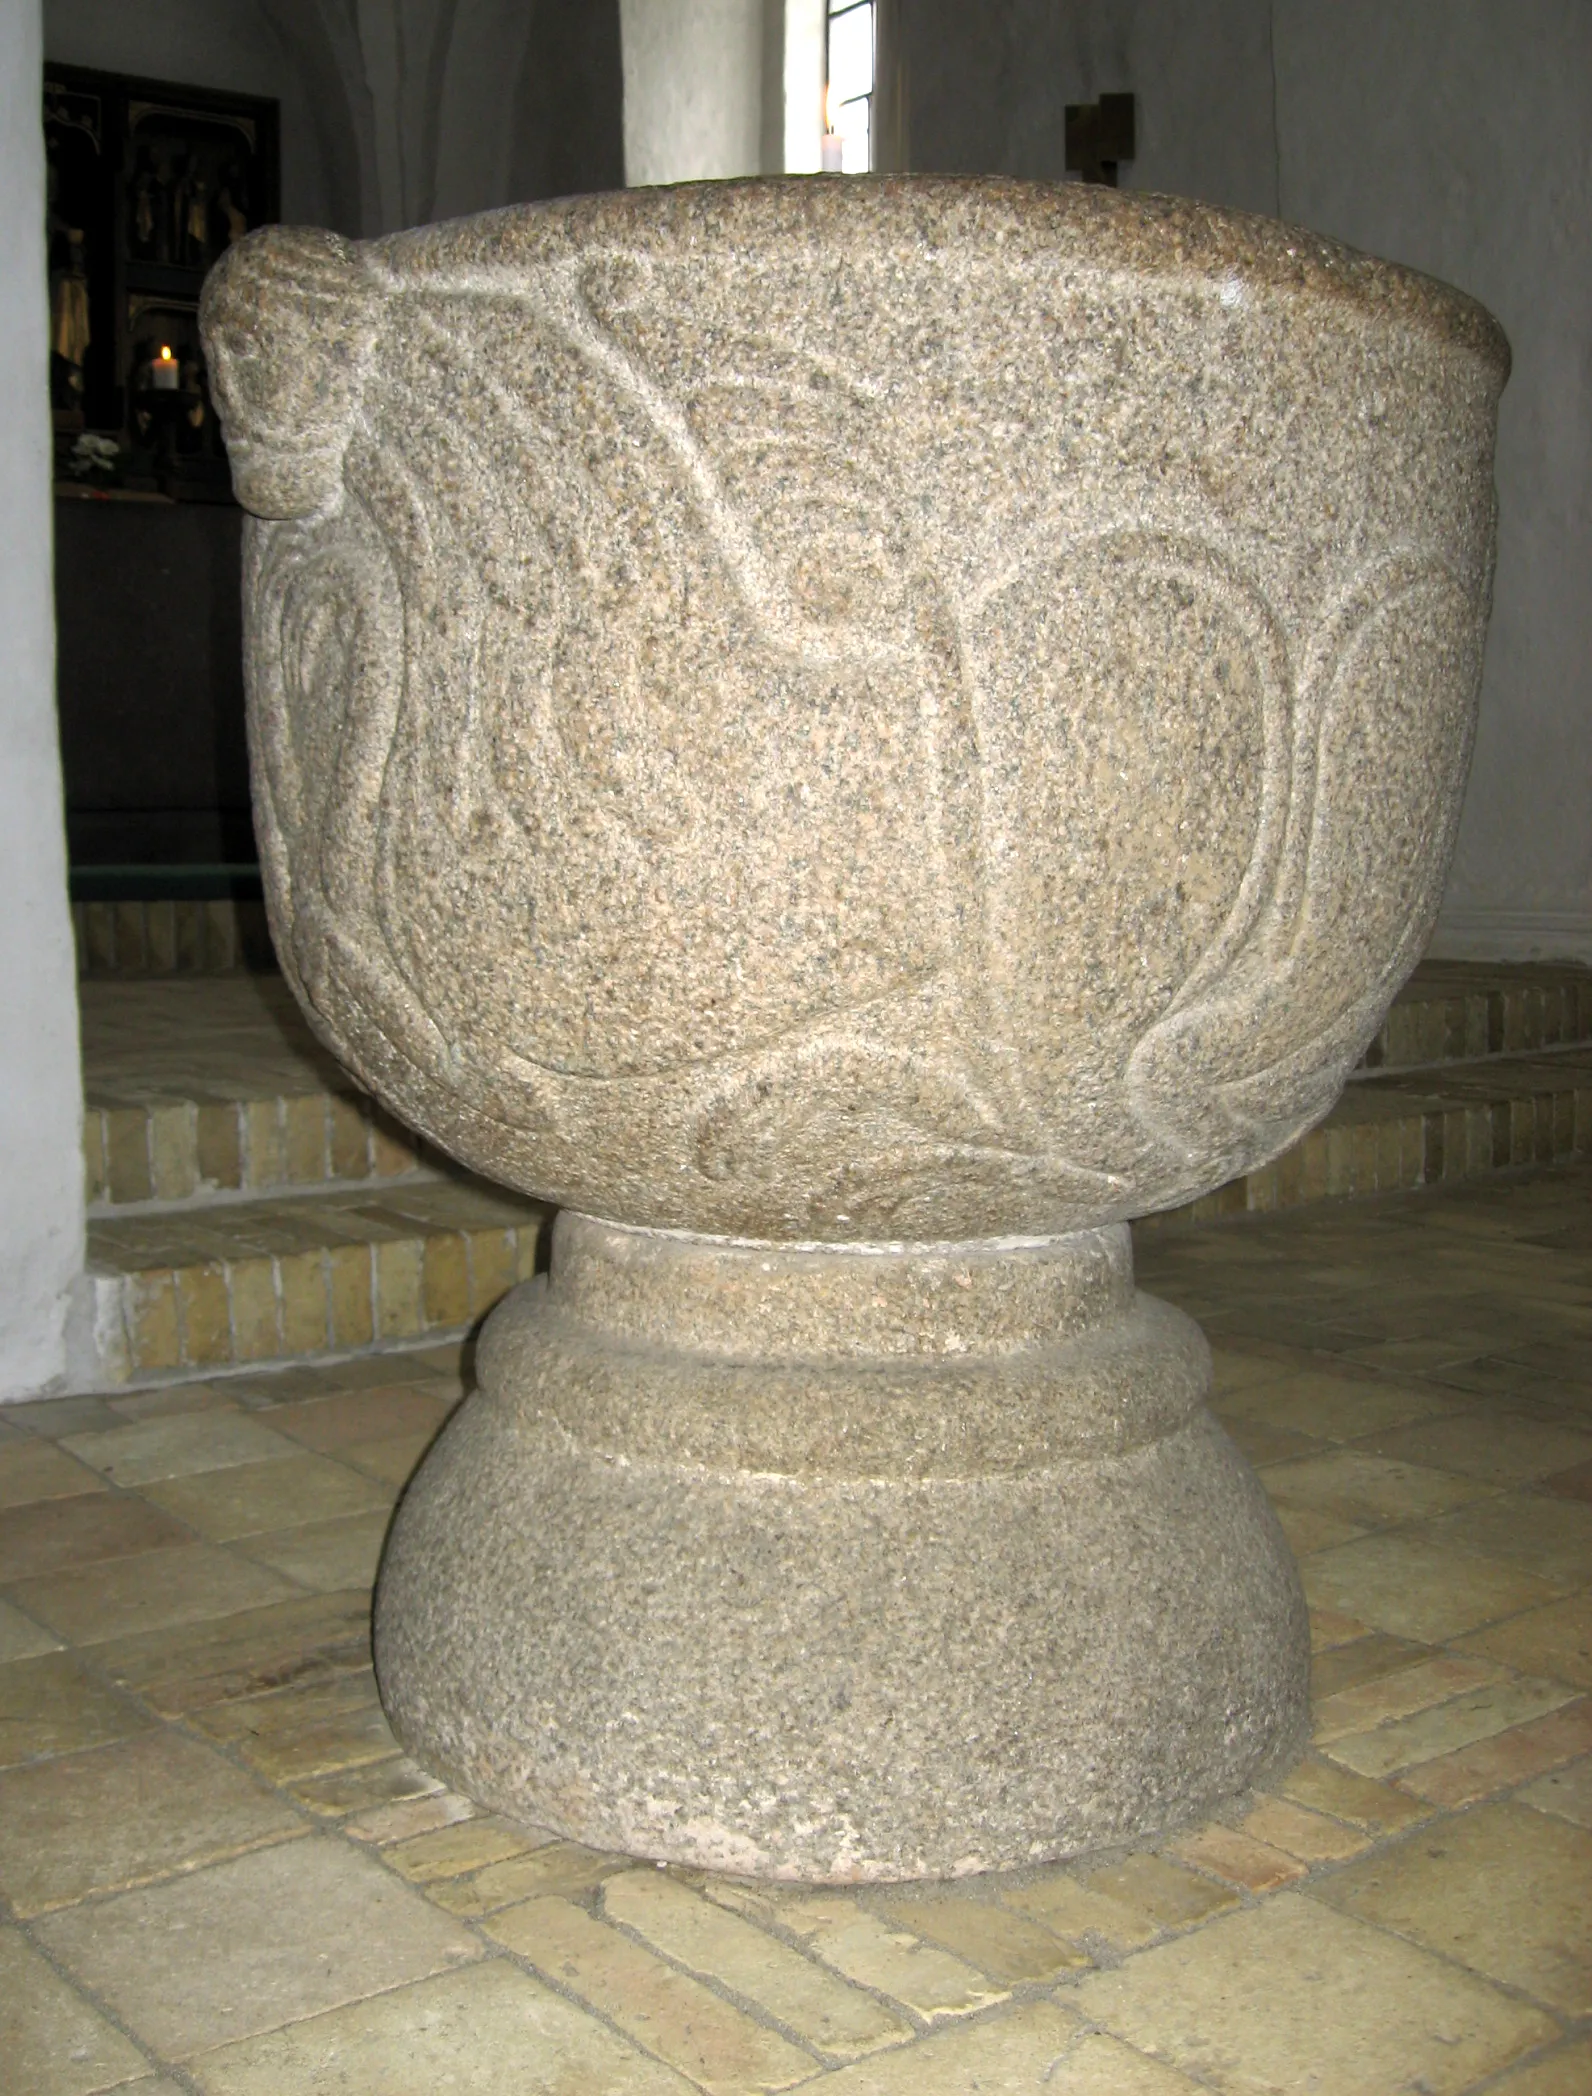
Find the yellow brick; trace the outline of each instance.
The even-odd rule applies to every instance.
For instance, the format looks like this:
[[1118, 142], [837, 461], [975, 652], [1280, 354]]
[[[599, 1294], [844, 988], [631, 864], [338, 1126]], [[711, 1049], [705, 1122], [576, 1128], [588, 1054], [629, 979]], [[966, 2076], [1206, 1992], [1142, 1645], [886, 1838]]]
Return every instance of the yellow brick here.
[[286, 1181], [286, 1159], [280, 1123], [279, 1101], [275, 1099], [247, 1101], [241, 1109], [243, 1122], [244, 1186], [252, 1191], [281, 1186]]
[[234, 1358], [229, 1303], [225, 1270], [218, 1262], [181, 1268], [177, 1278], [184, 1334], [183, 1357], [189, 1366], [210, 1366], [228, 1363]]
[[202, 1185], [228, 1189], [240, 1189], [243, 1181], [238, 1107], [231, 1103], [221, 1104], [200, 1104], [197, 1109], [197, 1155], [199, 1180]]
[[110, 904], [92, 902], [83, 906], [85, 942], [88, 970], [98, 975], [115, 972], [115, 923]]
[[374, 1247], [375, 1261], [374, 1312], [377, 1338], [415, 1337], [424, 1329], [422, 1279], [423, 1246], [419, 1238], [380, 1242]]
[[527, 1281], [535, 1277], [541, 1230], [534, 1222], [518, 1226], [515, 1232], [515, 1262], [516, 1276], [519, 1281]]
[[148, 1138], [149, 1131], [147, 1114], [143, 1108], [113, 1109], [105, 1114], [107, 1175], [111, 1200], [118, 1203], [146, 1200], [152, 1196]]
[[1317, 1129], [1310, 1132], [1303, 1140], [1302, 1199], [1307, 1202], [1321, 1198], [1328, 1192], [1328, 1155], [1326, 1131]]
[[149, 1270], [132, 1275], [126, 1285], [128, 1310], [127, 1321], [131, 1364], [135, 1371], [153, 1371], [177, 1368], [181, 1363], [175, 1276], [168, 1270]]
[[373, 1338], [371, 1248], [361, 1243], [330, 1248], [326, 1254], [333, 1346], [339, 1350], [367, 1346]]
[[506, 1229], [481, 1228], [468, 1233], [470, 1276], [469, 1315], [473, 1318], [491, 1308], [518, 1280], [514, 1232]]
[[143, 902], [129, 901], [111, 905], [114, 916], [116, 965], [117, 972], [122, 975], [143, 973], [147, 965], [147, 944]]
[[107, 1198], [104, 1131], [103, 1115], [97, 1110], [89, 1109], [85, 1112], [83, 1132], [85, 1201], [92, 1206]]
[[373, 1119], [371, 1135], [371, 1157], [373, 1174], [378, 1177], [392, 1177], [414, 1170], [417, 1160], [414, 1138], [384, 1115], [379, 1114]]
[[555, 1837], [534, 1829], [483, 1814], [401, 1840], [385, 1848], [385, 1860], [410, 1882], [427, 1884], [439, 1880], [459, 1877], [554, 1842]]
[[330, 1175], [338, 1179], [361, 1180], [369, 1176], [371, 1169], [369, 1120], [361, 1102], [335, 1094], [328, 1100]]
[[778, 2091], [807, 2080], [818, 2072], [818, 2061], [627, 1938], [563, 1899], [541, 1898], [504, 1910], [487, 1926], [491, 1934], [693, 2080], [709, 2091]]
[[146, 906], [147, 963], [153, 972], [172, 973], [176, 965], [176, 932], [174, 903], [170, 900], [152, 900]]
[[300, 1185], [324, 1182], [327, 1176], [327, 1101], [320, 1095], [285, 1099], [282, 1103], [283, 1134], [286, 1178], [289, 1184]]
[[289, 1356], [322, 1352], [330, 1345], [328, 1293], [324, 1254], [317, 1250], [278, 1256], [281, 1296], [283, 1352]]
[[197, 1181], [197, 1159], [192, 1107], [184, 1103], [152, 1109], [149, 1115], [149, 1136], [152, 1187], [156, 1197], [163, 1200], [183, 1200], [195, 1192]]
[[428, 1887], [428, 1897], [448, 1911], [464, 1918], [478, 1918], [529, 1898], [553, 1895], [578, 1898], [595, 1889], [609, 1876], [632, 1867], [633, 1859], [592, 1850], [574, 1842], [559, 1841], [482, 1869], [470, 1877], [437, 1882]]
[[209, 971], [227, 971], [237, 966], [238, 960], [235, 908], [229, 900], [209, 900], [203, 904], [204, 940], [204, 964]]
[[772, 1921], [802, 1938], [824, 1963], [854, 1983], [894, 1998], [926, 2021], [970, 2014], [1006, 1998], [1009, 1991], [954, 1955], [886, 1923], [845, 1894], [787, 1895], [770, 1891], [750, 1891], [726, 1879], [705, 1886], [711, 1898], [766, 1925]]
[[465, 1240], [455, 1232], [428, 1238], [425, 1242], [423, 1258], [423, 1306], [425, 1324], [432, 1329], [460, 1326], [467, 1322], [470, 1312], [470, 1292]]
[[1242, 1823], [1244, 1832], [1307, 1863], [1341, 1859], [1363, 1852], [1370, 1839], [1362, 1830], [1344, 1825], [1340, 1821], [1283, 1798], [1263, 1796]]
[[272, 1359], [281, 1353], [281, 1331], [274, 1262], [267, 1256], [229, 1262], [229, 1277], [236, 1355], [239, 1361]]
[[203, 906], [194, 900], [180, 900], [175, 907], [175, 966], [179, 972], [199, 972], [202, 966], [204, 946], [203, 929]]
[[1030, 1918], [986, 1899], [932, 1890], [886, 1893], [880, 1902], [889, 1917], [914, 1934], [939, 1945], [1009, 1985], [1052, 1981], [1065, 1971], [1088, 1967], [1090, 1959], [1080, 1950]]
[[822, 1968], [757, 1927], [656, 1870], [632, 1870], [610, 1878], [602, 1891], [603, 1915], [636, 1933], [664, 1956], [741, 1997], [753, 2001], [808, 2044], [839, 2058], [858, 2058], [906, 2041], [912, 2028], [868, 1994]]

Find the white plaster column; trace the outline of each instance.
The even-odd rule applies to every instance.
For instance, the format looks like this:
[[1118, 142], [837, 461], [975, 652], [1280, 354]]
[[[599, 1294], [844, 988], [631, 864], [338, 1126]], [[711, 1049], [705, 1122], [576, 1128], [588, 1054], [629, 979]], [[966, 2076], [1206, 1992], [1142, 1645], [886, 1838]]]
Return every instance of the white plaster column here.
[[0, 311], [0, 395], [9, 405], [0, 422], [0, 826], [0, 1342], [0, 1401], [45, 1390], [65, 1372], [68, 1319], [84, 1251], [81, 1102], [74, 962], [67, 894], [62, 787], [55, 713], [44, 215], [44, 155], [39, 111], [43, 44], [39, 0], [0, 0]]
[[761, 171], [765, 0], [621, 0], [626, 178], [631, 187], [752, 174]]

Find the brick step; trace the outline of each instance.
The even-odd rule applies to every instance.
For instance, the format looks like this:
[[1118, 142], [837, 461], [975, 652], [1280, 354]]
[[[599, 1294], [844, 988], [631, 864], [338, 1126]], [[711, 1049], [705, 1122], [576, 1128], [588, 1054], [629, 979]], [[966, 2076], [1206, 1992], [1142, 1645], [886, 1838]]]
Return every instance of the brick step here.
[[245, 899], [180, 897], [176, 898], [73, 901], [72, 910], [78, 973], [83, 979], [186, 975], [215, 976], [241, 970], [271, 973], [277, 968], [263, 901]]
[[532, 1275], [550, 1209], [477, 1181], [437, 1180], [375, 1189], [342, 1189], [154, 1213], [110, 1215], [91, 1221], [87, 1238], [100, 1382], [109, 1386], [437, 1342], [461, 1335], [515, 1283]]
[[1516, 1166], [1592, 1156], [1592, 1047], [1569, 1047], [1538, 1055], [1495, 1056], [1477, 1061], [1359, 1076], [1324, 1121], [1282, 1157], [1190, 1204], [1146, 1219], [1135, 1227], [1152, 1231], [1357, 1194], [1411, 1189], [1477, 1177]]
[[1420, 965], [1399, 995], [1354, 1077], [1359, 1080], [1382, 1073], [1592, 1044], [1592, 970], [1571, 965], [1498, 964], [1428, 961]]
[[372, 1102], [316, 1039], [281, 976], [242, 975], [158, 981], [89, 980], [79, 985], [85, 1096], [85, 1193], [91, 1214], [142, 1203], [212, 1202], [327, 1185], [373, 1184], [454, 1169]]

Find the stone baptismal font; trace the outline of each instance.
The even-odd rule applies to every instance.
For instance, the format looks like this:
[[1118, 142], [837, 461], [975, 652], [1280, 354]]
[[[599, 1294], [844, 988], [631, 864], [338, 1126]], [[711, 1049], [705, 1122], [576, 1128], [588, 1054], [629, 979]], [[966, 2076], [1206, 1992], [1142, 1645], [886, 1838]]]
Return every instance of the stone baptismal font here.
[[1493, 548], [1492, 444], [1508, 349], [1490, 316], [1454, 290], [1275, 223], [1163, 198], [999, 180], [906, 178], [705, 184], [527, 206], [367, 243], [273, 228], [235, 247], [206, 287], [204, 331], [247, 531], [247, 652], [258, 833], [278, 955], [320, 1036], [392, 1111], [471, 1168], [558, 1204], [549, 1275], [510, 1294], [480, 1339], [479, 1383], [425, 1460], [399, 1508], [376, 1594], [377, 1672], [394, 1727], [416, 1757], [486, 1804], [595, 1846], [751, 1875], [825, 1882], [949, 1875], [1024, 1864], [1162, 1830], [1240, 1791], [1303, 1744], [1308, 1640], [1297, 1569], [1254, 1476], [1206, 1408], [1211, 1357], [1191, 1319], [1134, 1288], [1128, 1220], [1193, 1198], [1277, 1155], [1328, 1110], [1429, 935], [1449, 858], [1473, 736]]

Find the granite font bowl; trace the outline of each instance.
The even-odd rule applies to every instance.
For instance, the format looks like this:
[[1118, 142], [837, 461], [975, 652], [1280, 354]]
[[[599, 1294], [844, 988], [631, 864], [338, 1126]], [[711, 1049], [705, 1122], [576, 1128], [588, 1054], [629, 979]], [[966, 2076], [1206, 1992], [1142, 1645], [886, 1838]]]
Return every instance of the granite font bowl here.
[[1493, 538], [1492, 439], [1508, 349], [1488, 315], [1450, 288], [1268, 221], [1086, 187], [922, 178], [703, 185], [522, 208], [363, 244], [276, 228], [241, 242], [206, 287], [204, 333], [249, 532], [246, 588], [258, 827], [279, 954], [327, 1042], [415, 1128], [493, 1177], [616, 1222], [781, 1241], [932, 1240], [1064, 1232], [1186, 1201], [1284, 1149], [1327, 1110], [1429, 934], [1453, 840], [1477, 700]]
[[1508, 352], [1489, 317], [1455, 292], [1276, 225], [1169, 200], [999, 181], [814, 179], [630, 193], [522, 209], [366, 244], [277, 229], [241, 242], [208, 283], [202, 322], [248, 529], [247, 650], [258, 828], [278, 953], [325, 1039], [391, 1108], [466, 1163], [560, 1204], [549, 1271], [495, 1309], [478, 1348], [481, 1382], [427, 1456], [396, 1513], [376, 1594], [375, 1653], [385, 1706], [409, 1751], [486, 1804], [594, 1846], [775, 1878], [864, 1881], [989, 1870], [1158, 1832], [1239, 1793], [1305, 1738], [1309, 1643], [1298, 1573], [1265, 1494], [1206, 1406], [1212, 1361], [1193, 1321], [1134, 1289], [1128, 1217], [1189, 1199], [1276, 1153], [1326, 1110], [1425, 941], [1441, 891], [1472, 740], [1493, 539], [1491, 441]]

